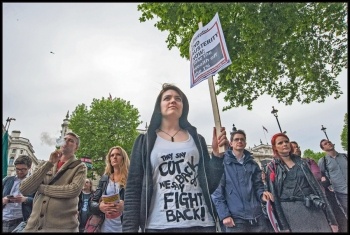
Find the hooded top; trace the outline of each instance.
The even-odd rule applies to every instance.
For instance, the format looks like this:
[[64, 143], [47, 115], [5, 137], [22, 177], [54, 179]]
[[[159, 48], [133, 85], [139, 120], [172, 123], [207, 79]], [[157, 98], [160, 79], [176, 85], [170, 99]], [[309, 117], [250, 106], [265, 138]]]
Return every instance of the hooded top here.
[[180, 128], [189, 132], [195, 143], [199, 153], [198, 182], [202, 189], [205, 201], [211, 215], [216, 221], [216, 215], [215, 208], [211, 200], [210, 195], [217, 187], [223, 172], [223, 158], [214, 157], [210, 157], [205, 140], [202, 136], [198, 134], [196, 128], [189, 123], [187, 119], [189, 108], [188, 100], [184, 93], [178, 87], [171, 85], [163, 85], [163, 89], [158, 96], [156, 102], [148, 130], [145, 134], [140, 134], [135, 141], [132, 152], [130, 156], [130, 165], [125, 196], [123, 218], [123, 232], [138, 232], [140, 227], [142, 231], [144, 231], [149, 213], [153, 190], [152, 169], [150, 161], [150, 155], [154, 146], [157, 137], [156, 130], [160, 127], [162, 119], [160, 104], [163, 93], [169, 89], [174, 90], [181, 96], [183, 104], [183, 111], [179, 121]]

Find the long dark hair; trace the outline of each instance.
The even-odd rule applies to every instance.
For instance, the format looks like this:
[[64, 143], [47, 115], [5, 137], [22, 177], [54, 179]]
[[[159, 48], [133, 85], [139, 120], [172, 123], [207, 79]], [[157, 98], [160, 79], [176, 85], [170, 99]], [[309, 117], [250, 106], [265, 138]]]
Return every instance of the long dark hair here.
[[177, 92], [180, 96], [182, 100], [183, 104], [183, 111], [181, 116], [179, 120], [179, 124], [181, 128], [184, 128], [190, 125], [187, 120], [189, 109], [189, 105], [188, 100], [186, 96], [181, 90], [181, 89], [176, 86], [172, 84], [166, 83], [162, 84], [162, 89], [158, 95], [156, 101], [153, 114], [152, 115], [151, 122], [148, 129], [151, 130], [156, 130], [160, 126], [162, 119], [161, 110], [160, 105], [162, 97], [165, 92], [169, 90], [173, 90]]

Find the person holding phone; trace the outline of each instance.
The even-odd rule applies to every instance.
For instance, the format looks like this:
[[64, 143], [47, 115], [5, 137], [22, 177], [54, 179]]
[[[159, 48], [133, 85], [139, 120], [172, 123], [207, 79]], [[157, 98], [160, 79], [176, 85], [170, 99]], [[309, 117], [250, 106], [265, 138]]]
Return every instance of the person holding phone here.
[[32, 205], [34, 194], [22, 195], [19, 189], [19, 186], [23, 179], [27, 177], [32, 164], [32, 161], [30, 157], [26, 155], [20, 155], [14, 162], [16, 172], [16, 176], [6, 176], [3, 180], [3, 196], [2, 200], [3, 206], [2, 220], [3, 220], [2, 226], [3, 232], [12, 232], [22, 221], [26, 221], [29, 217], [32, 211]]

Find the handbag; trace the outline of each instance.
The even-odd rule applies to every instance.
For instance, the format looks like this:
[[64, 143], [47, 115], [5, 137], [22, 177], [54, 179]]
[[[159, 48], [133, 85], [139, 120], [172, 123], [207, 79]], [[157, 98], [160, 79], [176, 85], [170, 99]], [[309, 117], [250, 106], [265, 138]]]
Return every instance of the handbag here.
[[103, 216], [95, 215], [91, 215], [88, 219], [85, 226], [84, 233], [98, 233], [100, 232], [100, 228], [104, 220], [104, 218]]
[[10, 233], [21, 233], [23, 231], [27, 224], [27, 221], [23, 221]]

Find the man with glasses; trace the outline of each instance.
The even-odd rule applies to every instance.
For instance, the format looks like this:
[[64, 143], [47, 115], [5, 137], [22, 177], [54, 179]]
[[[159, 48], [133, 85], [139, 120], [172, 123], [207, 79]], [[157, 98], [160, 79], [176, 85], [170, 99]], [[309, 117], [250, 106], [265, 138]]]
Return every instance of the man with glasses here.
[[254, 160], [249, 151], [245, 150], [246, 144], [246, 133], [242, 130], [236, 130], [231, 132], [230, 143], [231, 148], [225, 152], [223, 161], [224, 167], [224, 173], [218, 187], [212, 195], [212, 198], [217, 210], [220, 220], [225, 228], [226, 232], [267, 232], [271, 231], [267, 219], [264, 215], [262, 208], [262, 203], [274, 198], [270, 192], [265, 191], [262, 179], [262, 172], [258, 164]]
[[[79, 147], [80, 141], [79, 136], [72, 132], [68, 132], [64, 137], [64, 144], [58, 149], [51, 153], [48, 160], [40, 164], [34, 173], [21, 183], [20, 189], [23, 194], [29, 192], [37, 192], [34, 201], [32, 213], [29, 218], [26, 226], [23, 232], [65, 232], [70, 233], [75, 232], [79, 232], [78, 207], [79, 195], [83, 187], [87, 173], [87, 168], [85, 164], [76, 158], [75, 154]], [[54, 183], [51, 182], [54, 179]]]
[[[347, 154], [343, 153], [340, 153], [335, 150], [334, 145], [331, 141], [324, 139], [320, 140], [320, 147], [327, 155], [318, 160], [318, 164], [321, 170], [321, 176], [322, 174], [321, 182], [325, 188], [331, 187], [331, 189], [334, 193], [336, 199], [338, 203], [333, 206], [333, 210], [336, 212], [336, 207], [339, 206], [341, 210], [344, 214], [347, 221], [348, 211], [348, 184], [347, 180], [348, 174], [348, 163]], [[339, 224], [343, 224], [338, 220], [340, 214], [335, 212]], [[346, 231], [340, 231], [343, 232], [348, 232]]]
[[32, 161], [30, 157], [25, 155], [21, 155], [16, 159], [14, 163], [16, 171], [16, 176], [8, 176], [3, 179], [2, 190], [2, 194], [3, 196], [2, 201], [3, 205], [2, 216], [2, 230], [4, 233], [11, 232], [23, 221], [26, 221], [29, 217], [32, 211], [32, 206], [33, 198], [34, 194], [22, 195], [19, 189], [19, 186], [23, 179], [27, 177], [32, 164]]

